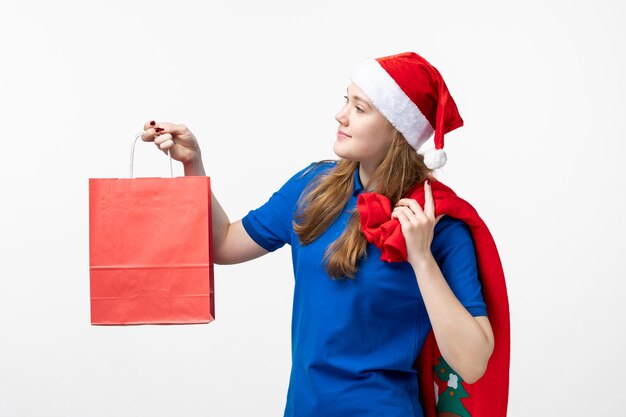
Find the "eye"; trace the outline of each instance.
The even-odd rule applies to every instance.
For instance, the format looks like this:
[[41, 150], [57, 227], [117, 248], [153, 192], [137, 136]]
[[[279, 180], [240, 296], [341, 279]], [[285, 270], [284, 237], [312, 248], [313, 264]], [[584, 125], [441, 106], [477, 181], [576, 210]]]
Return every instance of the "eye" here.
[[[357, 109], [357, 112], [364, 112], [364, 111], [361, 107], [357, 106], [354, 107]], [[348, 101], [348, 97], [346, 96], [343, 96], [345, 99], [346, 104]]]

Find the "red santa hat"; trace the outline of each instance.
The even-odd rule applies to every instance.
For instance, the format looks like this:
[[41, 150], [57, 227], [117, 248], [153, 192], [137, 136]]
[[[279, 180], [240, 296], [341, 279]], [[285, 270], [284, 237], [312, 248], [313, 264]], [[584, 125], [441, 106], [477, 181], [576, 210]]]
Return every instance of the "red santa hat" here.
[[434, 132], [435, 150], [428, 152], [424, 155], [426, 165], [433, 170], [446, 164], [447, 157], [444, 151], [444, 134], [449, 132], [463, 125], [463, 121], [443, 79], [439, 71], [421, 56], [413, 52], [405, 52], [400, 54], [367, 60], [353, 72], [351, 79], [368, 97], [374, 105], [405, 138], [417, 152]]

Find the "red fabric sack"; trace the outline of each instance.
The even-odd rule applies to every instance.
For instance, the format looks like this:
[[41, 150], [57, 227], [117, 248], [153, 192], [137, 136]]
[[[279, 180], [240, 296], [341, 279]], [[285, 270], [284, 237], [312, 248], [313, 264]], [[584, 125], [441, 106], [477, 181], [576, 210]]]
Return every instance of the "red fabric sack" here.
[[[415, 364], [418, 373], [420, 389], [420, 400], [426, 417], [506, 417], [508, 404], [510, 356], [510, 316], [507, 289], [502, 265], [495, 242], [488, 228], [472, 205], [456, 195], [454, 191], [439, 181], [432, 179], [431, 184], [436, 215], [445, 214], [465, 222], [471, 231], [476, 251], [479, 277], [482, 287], [482, 292], [495, 338], [495, 345], [485, 373], [479, 380], [472, 384], [465, 383], [442, 357], [432, 330], [427, 337]], [[358, 207], [362, 229], [368, 241], [376, 245], [381, 251], [381, 260], [391, 262], [401, 262], [407, 260], [407, 248], [398, 219], [391, 219], [391, 202], [385, 197], [376, 193], [361, 193], [358, 198]], [[407, 197], [414, 199], [423, 207], [425, 202], [423, 181], [407, 193]]]
[[208, 323], [215, 319], [211, 227], [211, 202], [210, 177], [166, 178], [89, 179], [90, 219], [90, 277], [91, 323], [95, 325], [175, 324]]

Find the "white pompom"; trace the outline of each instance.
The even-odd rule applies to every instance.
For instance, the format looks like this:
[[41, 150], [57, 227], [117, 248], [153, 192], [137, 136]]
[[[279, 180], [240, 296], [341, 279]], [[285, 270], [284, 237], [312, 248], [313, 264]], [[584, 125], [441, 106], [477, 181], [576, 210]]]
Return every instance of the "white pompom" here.
[[426, 152], [424, 156], [424, 161], [426, 165], [429, 169], [437, 169], [442, 167], [446, 164], [447, 160], [447, 155], [443, 149], [434, 149]]

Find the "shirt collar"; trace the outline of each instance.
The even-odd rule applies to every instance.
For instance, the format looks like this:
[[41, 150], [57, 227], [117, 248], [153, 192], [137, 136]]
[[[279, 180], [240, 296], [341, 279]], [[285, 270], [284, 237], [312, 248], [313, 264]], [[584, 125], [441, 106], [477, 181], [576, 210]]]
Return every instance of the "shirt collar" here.
[[356, 196], [363, 191], [363, 187], [360, 179], [359, 172], [359, 167], [357, 166], [355, 170], [353, 179], [354, 187], [353, 196]]

